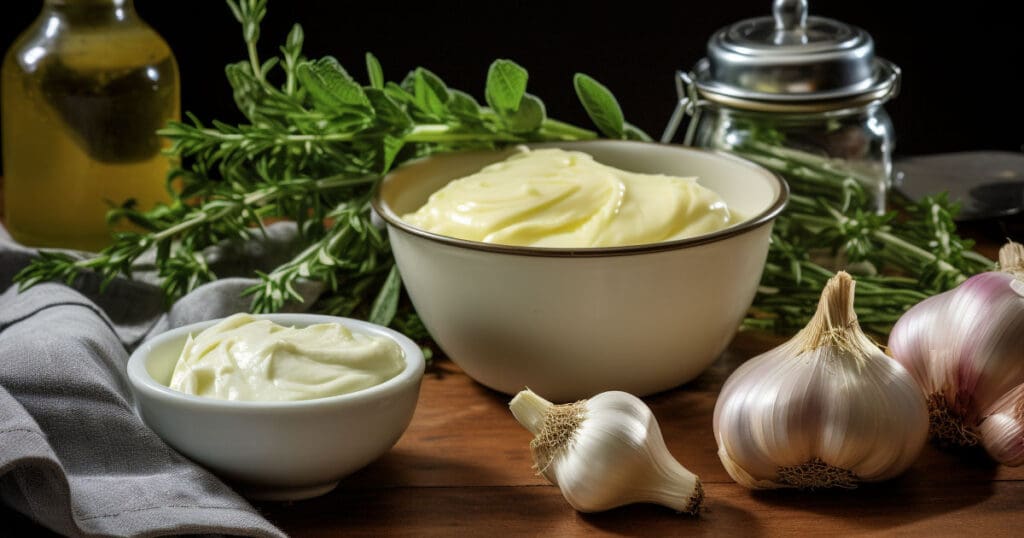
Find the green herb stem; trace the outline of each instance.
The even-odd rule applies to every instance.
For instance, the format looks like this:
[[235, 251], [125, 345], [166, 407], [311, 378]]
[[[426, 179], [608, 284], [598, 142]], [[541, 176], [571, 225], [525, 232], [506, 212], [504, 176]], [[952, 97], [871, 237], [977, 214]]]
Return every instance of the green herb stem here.
[[[991, 267], [992, 262], [969, 248], [971, 243], [956, 236], [952, 217], [956, 209], [942, 197], [926, 199], [914, 204], [900, 199], [905, 213], [898, 218], [895, 212], [880, 216], [869, 207], [870, 196], [864, 190], [872, 181], [841, 161], [781, 146], [782, 134], [764, 126], [751, 130], [756, 134], [731, 150], [778, 173], [788, 180], [792, 192], [787, 210], [779, 217], [761, 287], [745, 327], [786, 331], [801, 328], [813, 313], [814, 298], [833, 272], [810, 258], [829, 252], [834, 259], [840, 254], [851, 263], [866, 262], [873, 270], [868, 274], [858, 274], [858, 292], [855, 306], [862, 323], [879, 332], [885, 333], [905, 310], [929, 296], [955, 286], [974, 273]], [[886, 274], [871, 276], [880, 271]]]
[[[108, 221], [126, 218], [148, 231], [118, 233], [112, 245], [88, 260], [56, 252], [44, 252], [15, 277], [22, 289], [46, 280], [60, 279], [73, 284], [82, 270], [98, 271], [105, 283], [120, 275], [130, 276], [137, 257], [155, 248], [155, 265], [169, 302], [216, 276], [204, 258], [204, 249], [231, 239], [250, 239], [266, 217], [291, 219], [298, 225], [297, 256], [269, 272], [259, 274], [261, 284], [250, 289], [254, 311], [278, 310], [289, 300], [303, 300], [294, 285], [299, 278], [325, 282], [330, 292], [316, 305], [332, 313], [368, 316], [414, 330], [421, 325], [409, 307], [397, 308], [401, 286], [387, 241], [372, 223], [368, 201], [379, 178], [400, 162], [435, 152], [499, 146], [516, 143], [594, 139], [596, 132], [549, 118], [541, 100], [527, 91], [527, 71], [510, 60], [495, 60], [489, 69], [484, 95], [488, 106], [481, 106], [470, 94], [450, 88], [428, 69], [416, 68], [400, 81], [386, 82], [382, 66], [372, 54], [365, 57], [369, 85], [360, 85], [332, 56], [309, 60], [302, 55], [304, 32], [294, 24], [278, 56], [263, 63], [257, 52], [261, 23], [266, 13], [266, 0], [225, 0], [242, 29], [247, 59], [225, 67], [235, 102], [248, 122], [237, 126], [215, 121], [206, 125], [190, 114], [191, 123], [170, 122], [158, 132], [172, 143], [166, 153], [184, 165], [178, 172], [173, 202], [144, 212], [129, 204], [111, 211]], [[607, 120], [621, 117], [621, 110], [608, 89], [590, 78], [577, 92], [588, 114], [602, 129], [617, 126]], [[624, 123], [618, 127], [622, 138], [647, 136]], [[267, 76], [276, 69], [284, 72], [284, 84], [277, 88]]]
[[588, 140], [595, 139], [599, 136], [593, 131], [577, 127], [548, 117], [542, 125], [540, 130], [541, 136], [559, 139], [570, 140]]

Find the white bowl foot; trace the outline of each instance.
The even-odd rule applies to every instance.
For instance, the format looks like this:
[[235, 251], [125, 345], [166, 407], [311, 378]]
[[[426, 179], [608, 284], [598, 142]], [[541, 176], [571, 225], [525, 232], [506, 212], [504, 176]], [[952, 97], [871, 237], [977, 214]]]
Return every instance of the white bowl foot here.
[[270, 501], [292, 501], [309, 499], [323, 495], [331, 491], [337, 486], [338, 482], [334, 481], [326, 484], [290, 488], [284, 487], [255, 486], [251, 485], [238, 485], [237, 487], [239, 492], [248, 499]]

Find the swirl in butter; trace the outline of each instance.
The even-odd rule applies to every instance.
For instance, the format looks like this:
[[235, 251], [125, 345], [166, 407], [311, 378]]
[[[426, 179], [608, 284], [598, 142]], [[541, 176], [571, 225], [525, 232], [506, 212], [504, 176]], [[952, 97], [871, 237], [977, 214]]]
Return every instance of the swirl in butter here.
[[557, 149], [524, 150], [469, 176], [454, 180], [431, 195], [427, 203], [414, 213], [403, 215], [403, 220], [426, 231], [456, 238], [507, 245], [566, 248], [624, 246], [674, 240], [705, 234], [730, 226], [739, 220], [716, 193], [698, 184], [696, 179], [629, 172], [601, 164], [587, 153]]
[[190, 335], [182, 351], [172, 375], [170, 388], [189, 394], [226, 400], [275, 401], [306, 400], [350, 393], [377, 385], [398, 375], [405, 367], [404, 355], [398, 344], [386, 337], [353, 332], [338, 323], [322, 323], [301, 328], [287, 327], [245, 314], [235, 314], [195, 335]]

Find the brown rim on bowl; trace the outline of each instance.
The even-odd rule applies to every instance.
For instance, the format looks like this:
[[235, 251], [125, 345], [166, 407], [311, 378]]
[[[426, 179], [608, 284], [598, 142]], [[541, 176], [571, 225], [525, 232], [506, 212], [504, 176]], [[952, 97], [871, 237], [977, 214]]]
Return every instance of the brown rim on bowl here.
[[390, 173], [378, 184], [371, 201], [374, 211], [388, 224], [410, 234], [443, 244], [476, 250], [512, 255], [543, 257], [605, 257], [654, 253], [702, 245], [742, 234], [772, 221], [787, 206], [789, 195], [789, 185], [777, 174], [755, 163], [722, 151], [638, 141], [615, 140], [560, 142], [524, 144], [529, 147], [575, 147], [606, 143], [648, 146], [670, 147], [685, 151], [712, 154], [767, 175], [777, 182], [778, 192], [771, 205], [763, 211], [732, 226], [710, 233], [678, 240], [612, 247], [556, 248], [495, 244], [456, 238], [433, 233], [408, 224], [386, 206], [381, 199], [381, 186], [390, 176], [404, 168], [431, 160], [443, 159], [447, 156], [474, 154], [496, 153], [502, 150], [478, 150], [432, 155], [409, 161]]

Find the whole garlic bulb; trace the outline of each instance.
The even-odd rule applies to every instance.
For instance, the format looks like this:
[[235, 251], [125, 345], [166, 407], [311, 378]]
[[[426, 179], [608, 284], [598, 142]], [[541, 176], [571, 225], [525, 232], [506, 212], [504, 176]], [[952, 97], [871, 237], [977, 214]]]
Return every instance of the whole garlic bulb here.
[[597, 512], [628, 504], [646, 502], [660, 504], [692, 515], [698, 512], [703, 499], [703, 491], [699, 478], [676, 461], [666, 447], [658, 424], [649, 408], [638, 398], [625, 392], [615, 391], [604, 392], [586, 400], [564, 405], [555, 405], [527, 389], [517, 394], [510, 403], [511, 410], [517, 421], [536, 436], [530, 445], [536, 470], [558, 488], [572, 507], [581, 512]]
[[786, 488], [855, 487], [857, 483], [884, 480], [900, 474], [914, 462], [927, 439], [928, 415], [922, 393], [905, 369], [883, 353], [861, 331], [853, 309], [854, 281], [846, 272], [840, 272], [825, 285], [817, 311], [809, 324], [789, 341], [744, 363], [727, 379], [714, 409], [714, 429], [721, 461], [732, 478], [742, 485], [757, 489]]
[[889, 340], [890, 353], [909, 370], [926, 395], [931, 416], [930, 429], [933, 437], [942, 442], [967, 446], [981, 442], [993, 458], [1008, 465], [1024, 464], [1024, 436], [1020, 435], [1024, 427], [1024, 367], [1024, 246], [1011, 242], [1000, 250], [1000, 271], [986, 272], [972, 277], [954, 289], [922, 301], [903, 315], [894, 327]]

